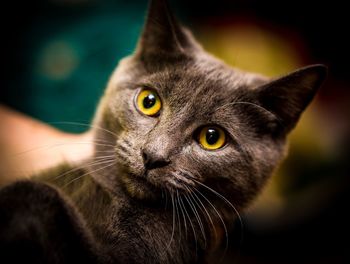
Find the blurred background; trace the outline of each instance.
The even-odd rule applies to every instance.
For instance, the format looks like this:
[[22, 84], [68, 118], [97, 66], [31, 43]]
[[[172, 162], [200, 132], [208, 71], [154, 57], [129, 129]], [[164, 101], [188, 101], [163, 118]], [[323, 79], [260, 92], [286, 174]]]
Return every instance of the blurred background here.
[[[330, 72], [325, 84], [291, 136], [290, 155], [275, 175], [261, 196], [243, 218], [244, 226], [242, 242], [239, 237], [239, 224], [230, 236], [229, 249], [222, 263], [349, 263], [350, 237], [349, 197], [350, 191], [349, 149], [350, 137], [350, 91], [349, 56], [350, 42], [347, 34], [350, 21], [343, 1], [287, 1], [231, 0], [200, 1], [176, 0], [170, 2], [177, 16], [190, 28], [206, 49], [231, 65], [250, 71], [258, 72], [271, 76], [281, 75], [307, 64], [322, 63], [328, 65]], [[8, 1], [2, 8], [4, 14], [1, 18], [2, 40], [2, 72], [1, 103], [47, 123], [65, 121], [90, 123], [97, 104], [112, 71], [120, 59], [133, 51], [144, 20], [147, 0], [46, 0], [42, 1]], [[74, 133], [83, 132], [85, 127], [55, 124], [57, 128]]]

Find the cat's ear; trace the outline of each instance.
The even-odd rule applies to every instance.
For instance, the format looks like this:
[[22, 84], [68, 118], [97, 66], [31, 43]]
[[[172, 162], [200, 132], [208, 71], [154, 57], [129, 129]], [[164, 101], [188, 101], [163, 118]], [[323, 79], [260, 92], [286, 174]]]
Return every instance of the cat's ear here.
[[272, 81], [258, 88], [258, 101], [263, 107], [277, 116], [279, 122], [283, 127], [285, 132], [289, 132], [296, 124], [300, 116], [311, 101], [327, 75], [327, 67], [323, 65], [311, 65], [295, 71], [285, 76]]
[[169, 56], [176, 55], [180, 53], [184, 53], [189, 50], [194, 48], [195, 46], [194, 40], [188, 31], [181, 27], [172, 13], [166, 0], [150, 0], [148, 13], [142, 34], [139, 40], [137, 51], [141, 56], [152, 56], [156, 55], [158, 57], [162, 55]]

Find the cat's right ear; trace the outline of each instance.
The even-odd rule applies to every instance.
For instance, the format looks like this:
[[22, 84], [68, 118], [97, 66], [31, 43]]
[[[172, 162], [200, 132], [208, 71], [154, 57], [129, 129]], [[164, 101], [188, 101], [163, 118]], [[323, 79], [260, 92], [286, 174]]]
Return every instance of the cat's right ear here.
[[140, 55], [144, 58], [151, 57], [174, 57], [192, 50], [197, 47], [197, 45], [190, 33], [181, 27], [172, 13], [166, 0], [151, 0], [150, 2], [147, 16], [143, 31], [138, 43], [136, 54]]

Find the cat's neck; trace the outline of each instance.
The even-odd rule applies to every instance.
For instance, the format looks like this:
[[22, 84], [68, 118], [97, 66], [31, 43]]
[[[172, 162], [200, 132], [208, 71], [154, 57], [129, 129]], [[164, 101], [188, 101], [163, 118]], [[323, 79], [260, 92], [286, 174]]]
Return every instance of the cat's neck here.
[[148, 206], [127, 196], [121, 189], [112, 194], [103, 187], [84, 169], [78, 169], [65, 164], [52, 170], [40, 176], [40, 180], [56, 186], [68, 196], [73, 202], [94, 234], [96, 241], [100, 247], [111, 260], [117, 259], [123, 263], [137, 263], [141, 260], [148, 259], [153, 263], [173, 263], [201, 263], [204, 255], [204, 242], [201, 238], [201, 231], [196, 221], [189, 215], [182, 215], [178, 208], [153, 206]]
[[[148, 259], [153, 263], [202, 263], [204, 255], [204, 246], [201, 237], [201, 230], [196, 221], [188, 216], [186, 226], [180, 215], [182, 213], [176, 208], [172, 209], [171, 207], [165, 208], [165, 206], [151, 206], [131, 198], [120, 188], [118, 195], [113, 194], [109, 204], [101, 204], [104, 217], [97, 222], [93, 221], [90, 223], [99, 241], [105, 249], [108, 248], [109, 255], [123, 263], [136, 263], [142, 260]], [[90, 187], [98, 191], [91, 192], [97, 200], [101, 193], [99, 192], [107, 192], [97, 182], [91, 181], [95, 186]], [[79, 204], [86, 213], [95, 209], [88, 209], [91, 205], [90, 201], [95, 199], [91, 197], [85, 201], [85, 204]]]

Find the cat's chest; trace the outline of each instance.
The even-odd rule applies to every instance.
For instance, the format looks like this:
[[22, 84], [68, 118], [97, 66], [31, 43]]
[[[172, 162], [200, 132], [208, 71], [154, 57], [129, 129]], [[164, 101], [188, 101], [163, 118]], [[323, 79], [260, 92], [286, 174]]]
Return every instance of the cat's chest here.
[[186, 245], [185, 236], [181, 236], [172, 221], [171, 215], [165, 211], [161, 211], [149, 210], [144, 208], [140, 208], [133, 205], [117, 204], [111, 208], [109, 216], [100, 222], [91, 223], [96, 237], [99, 242], [106, 251], [109, 256], [118, 260], [122, 259], [124, 263], [133, 263], [138, 260], [147, 260], [151, 263], [183, 263], [184, 259], [190, 259], [189, 251], [182, 245]]
[[81, 213], [100, 248], [109, 258], [117, 260], [121, 263], [138, 263], [139, 260], [148, 260], [148, 263], [195, 263], [194, 247], [193, 239], [189, 230], [187, 235], [183, 223], [178, 222], [172, 210], [166, 209], [162, 206], [158, 207], [146, 206], [141, 203], [128, 198], [121, 194], [112, 195], [99, 186], [91, 182], [81, 191], [75, 191], [74, 195], [70, 195], [73, 202]]

